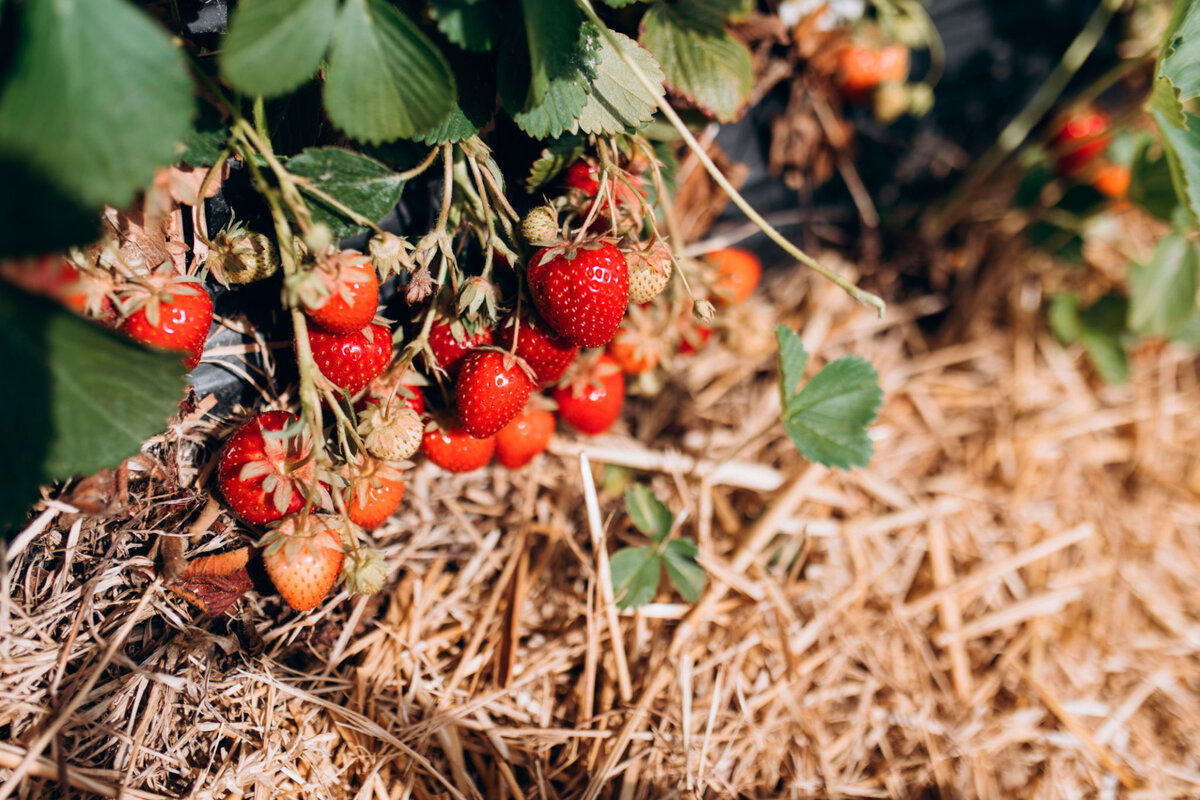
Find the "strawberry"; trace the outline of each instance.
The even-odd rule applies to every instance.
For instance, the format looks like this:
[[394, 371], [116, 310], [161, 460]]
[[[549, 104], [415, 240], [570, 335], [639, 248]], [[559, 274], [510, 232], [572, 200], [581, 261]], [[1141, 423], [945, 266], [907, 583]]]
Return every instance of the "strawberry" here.
[[553, 331], [531, 311], [521, 314], [519, 327], [515, 314], [509, 316], [499, 327], [499, 342], [503, 348], [524, 359], [534, 374], [536, 382], [543, 386], [558, 380], [578, 355], [579, 348]]
[[363, 438], [367, 451], [373, 455], [386, 460], [401, 461], [411, 457], [420, 448], [424, 427], [420, 417], [410, 406], [394, 402], [387, 404], [372, 402], [367, 404], [359, 416], [358, 432]]
[[[642, 215], [646, 202], [643, 187], [644, 180], [640, 176], [627, 174], [619, 177], [610, 173], [608, 180], [609, 189], [599, 201], [600, 205], [593, 220], [602, 226], [610, 225], [610, 211], [615, 208], [621, 229], [640, 229]], [[575, 195], [572, 204], [584, 219], [591, 214], [593, 203], [587, 200], [599, 196], [601, 168], [585, 160], [578, 160], [569, 166], [563, 176], [564, 185]]]
[[554, 433], [555, 419], [552, 413], [540, 410], [528, 410], [519, 414], [496, 434], [496, 454], [499, 461], [506, 469], [514, 470], [526, 465], [538, 454], [546, 449]]
[[762, 270], [761, 263], [757, 256], [750, 252], [739, 248], [726, 248], [707, 254], [706, 261], [715, 267], [717, 274], [713, 284], [714, 299], [722, 305], [739, 304], [749, 298], [760, 279]]
[[690, 355], [699, 352], [707, 343], [711, 337], [713, 332], [711, 328], [695, 325], [689, 320], [685, 318], [685, 322], [680, 325], [680, 339], [677, 349], [677, 355]]
[[388, 370], [369, 384], [363, 396], [355, 406], [356, 410], [361, 411], [369, 401], [384, 404], [390, 402], [393, 397], [399, 398], [402, 403], [420, 415], [425, 413], [425, 398], [420, 386], [414, 381], [424, 381], [420, 376], [404, 370]]
[[650, 301], [662, 293], [670, 281], [672, 264], [670, 255], [665, 245], [660, 240], [648, 245], [638, 245], [626, 252], [629, 275], [629, 304], [640, 305]]
[[636, 318], [631, 314], [621, 325], [616, 335], [607, 347], [607, 351], [625, 373], [631, 375], [638, 375], [654, 369], [662, 359], [661, 341], [651, 328], [643, 314]]
[[198, 279], [173, 273], [169, 262], [149, 276], [137, 279], [135, 283], [120, 294], [119, 303], [125, 317], [118, 327], [133, 339], [141, 343], [173, 350], [183, 351], [186, 355], [184, 362], [189, 369], [195, 368], [200, 362], [213, 317], [213, 302]]
[[[269, 411], [260, 413], [237, 429], [227, 440], [218, 468], [218, 484], [227, 502], [243, 519], [253, 524], [265, 524], [300, 510], [304, 504], [304, 491], [316, 478], [316, 466], [310, 458], [311, 442], [307, 426], [298, 434], [289, 437], [269, 436], [294, 425], [299, 418], [287, 411]], [[325, 486], [318, 484], [318, 504], [327, 501]]]
[[405, 486], [399, 468], [384, 461], [369, 457], [363, 457], [358, 464], [347, 468], [348, 484], [345, 488], [343, 498], [350, 520], [366, 530], [378, 528], [398, 507], [403, 497]]
[[862, 102], [868, 99], [871, 90], [884, 82], [903, 82], [907, 79], [909, 70], [909, 49], [900, 43], [879, 48], [859, 43], [851, 43], [837, 53], [838, 71], [837, 79], [839, 89], [845, 99], [855, 102]]
[[557, 213], [551, 205], [544, 205], [535, 208], [528, 212], [521, 223], [521, 232], [523, 237], [529, 244], [539, 247], [551, 246], [559, 241], [562, 237], [559, 227]]
[[470, 331], [459, 320], [449, 321], [440, 317], [431, 327], [427, 342], [436, 362], [434, 366], [438, 366], [448, 374], [455, 375], [458, 363], [468, 351], [477, 346], [491, 344], [493, 340], [492, 329], [485, 327], [477, 327]]
[[435, 427], [425, 433], [421, 449], [431, 461], [443, 469], [452, 472], [469, 472], [487, 465], [496, 449], [496, 440], [493, 435], [481, 439], [472, 437], [466, 430], [460, 427], [444, 428]]
[[468, 433], [477, 438], [492, 436], [514, 418], [525, 405], [534, 387], [526, 365], [516, 357], [498, 350], [480, 348], [471, 352], [463, 359], [456, 384], [456, 397], [461, 420]]
[[1127, 195], [1131, 182], [1131, 174], [1129, 168], [1123, 165], [1115, 164], [1103, 164], [1095, 169], [1090, 180], [1091, 185], [1100, 193], [1111, 199], [1118, 200], [1123, 198]]
[[536, 308], [552, 329], [579, 347], [601, 347], [612, 339], [628, 304], [629, 281], [627, 264], [621, 251], [607, 240], [599, 239], [585, 245], [543, 249], [531, 259], [527, 272], [527, 281]]
[[289, 285], [308, 316], [323, 328], [333, 333], [344, 335], [355, 333], [370, 323], [377, 310], [379, 295], [378, 277], [371, 260], [356, 250], [342, 250], [318, 261], [317, 265]]
[[71, 261], [59, 254], [52, 254], [33, 258], [0, 260], [0, 277], [25, 290], [54, 300], [79, 314], [107, 319], [115, 315], [115, 309], [108, 295], [112, 288], [111, 281], [89, 273], [82, 273]]
[[1111, 135], [1106, 134], [1110, 126], [1110, 121], [1107, 115], [1098, 109], [1088, 106], [1077, 112], [1058, 121], [1051, 145], [1057, 157], [1056, 165], [1059, 173], [1068, 177], [1078, 174], [1106, 151], [1111, 141]]
[[559, 408], [559, 416], [577, 430], [588, 435], [596, 435], [609, 429], [620, 415], [625, 395], [624, 377], [619, 366], [611, 356], [603, 355], [588, 366], [580, 370], [574, 379], [556, 389], [553, 397]]
[[323, 376], [329, 383], [351, 395], [357, 394], [385, 370], [392, 357], [391, 331], [385, 325], [371, 324], [354, 333], [343, 335], [333, 333], [311, 322], [307, 327], [310, 347], [315, 361]]
[[215, 247], [209, 251], [206, 261], [215, 278], [223, 284], [245, 284], [265, 279], [276, 273], [280, 266], [279, 252], [272, 241], [264, 234], [249, 230], [239, 223], [219, 232], [213, 241]]
[[291, 517], [281, 523], [258, 544], [263, 548], [263, 563], [268, 576], [285, 602], [296, 611], [304, 611], [314, 608], [329, 592], [338, 578], [344, 559], [341, 536], [336, 519], [313, 516], [307, 518]]

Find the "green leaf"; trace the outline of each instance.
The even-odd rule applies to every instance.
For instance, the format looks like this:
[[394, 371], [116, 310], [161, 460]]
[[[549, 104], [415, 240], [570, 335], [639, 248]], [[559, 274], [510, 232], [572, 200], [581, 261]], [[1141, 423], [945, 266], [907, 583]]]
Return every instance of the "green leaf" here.
[[[288, 161], [287, 168], [291, 173], [308, 178], [311, 184], [350, 209], [373, 221], [381, 220], [399, 200], [404, 184], [400, 176], [379, 162], [365, 156], [336, 147], [310, 148]], [[306, 194], [306, 200], [315, 220], [329, 225], [336, 239], [344, 238], [364, 230], [331, 206], [310, 194]]]
[[589, 82], [595, 73], [597, 43], [594, 28], [584, 25], [582, 15], [571, 0], [522, 0], [524, 25], [504, 45], [498, 70], [500, 96], [506, 110], [526, 133], [540, 139], [556, 137], [567, 131], [575, 132], [578, 127], [577, 118], [587, 100]]
[[580, 135], [572, 135], [568, 134], [551, 141], [532, 165], [526, 181], [527, 191], [531, 194], [551, 181], [565, 168], [583, 155], [587, 146], [586, 138]]
[[495, 60], [492, 56], [453, 51], [449, 58], [458, 88], [458, 97], [453, 111], [442, 123], [425, 134], [422, 141], [428, 145], [460, 141], [476, 134], [492, 120], [496, 107]]
[[674, 518], [667, 506], [660, 501], [646, 485], [635, 484], [624, 492], [627, 512], [637, 528], [657, 544], [670, 533]]
[[[29, 234], [9, 229], [32, 224], [49, 234], [40, 244], [43, 252], [76, 241], [83, 229], [75, 223], [90, 210], [98, 211], [104, 203], [123, 208], [138, 191], [150, 183], [156, 169], [176, 159], [178, 142], [185, 133], [194, 110], [194, 100], [182, 53], [157, 22], [125, 0], [26, 0], [15, 17], [16, 45], [4, 54], [8, 78], [0, 95], [0, 190], [11, 203], [40, 204], [21, 212], [19, 219], [0, 218], [0, 242], [18, 241]], [[69, 230], [55, 233], [50, 224], [60, 214], [72, 224]], [[12, 196], [19, 188], [43, 186], [37, 195]]]
[[653, 117], [661, 91], [663, 73], [653, 56], [633, 40], [618, 33], [610, 32], [620, 48], [637, 66], [656, 88], [656, 93], [647, 92], [633, 72], [622, 59], [616, 46], [609, 43], [608, 38], [597, 31], [595, 35], [599, 43], [597, 68], [591, 91], [579, 116], [579, 127], [584, 133], [606, 135], [636, 129]]
[[1148, 133], [1140, 137], [1131, 161], [1131, 181], [1129, 191], [1129, 200], [1153, 215], [1164, 220], [1170, 220], [1179, 204], [1179, 199], [1174, 190], [1170, 166], [1165, 154], [1152, 155], [1154, 140]]
[[794, 389], [803, 372], [795, 369], [796, 364], [803, 364], [807, 359], [798, 335], [782, 325], [777, 327], [780, 350], [780, 375], [783, 406], [781, 417], [785, 429], [800, 451], [809, 459], [827, 466], [848, 469], [852, 466], [865, 466], [874, 450], [866, 428], [875, 418], [882, 399], [876, 372], [867, 361], [855, 356], [842, 357], [826, 365], [798, 392]]
[[1123, 339], [1129, 311], [1126, 298], [1113, 294], [1103, 296], [1086, 310], [1080, 311], [1078, 298], [1069, 294], [1059, 294], [1052, 297], [1049, 312], [1051, 327], [1060, 340], [1067, 344], [1077, 341], [1081, 343], [1100, 376], [1108, 383], [1122, 384], [1129, 376], [1128, 357]]
[[656, 593], [661, 573], [661, 560], [655, 549], [650, 547], [632, 547], [621, 549], [610, 558], [610, 571], [613, 593], [619, 608], [624, 609], [638, 607], [651, 601]]
[[438, 49], [413, 22], [384, 0], [346, 0], [334, 32], [324, 92], [324, 101], [331, 120], [351, 137], [370, 143], [420, 136], [442, 123], [454, 109], [457, 96], [454, 78], [446, 61]]
[[1187, 128], [1178, 128], [1166, 121], [1159, 112], [1152, 113], [1160, 129], [1171, 175], [1177, 196], [1187, 209], [1194, 220], [1200, 220], [1200, 116], [1187, 112], [1183, 112]]
[[725, 31], [723, 17], [714, 11], [713, 5], [702, 0], [683, 0], [673, 5], [662, 3], [649, 8], [643, 20], [640, 42], [655, 56], [662, 67], [667, 84], [676, 92], [721, 122], [733, 121], [748, 100], [753, 88], [753, 69], [750, 51]]
[[249, 95], [275, 96], [291, 91], [309, 79], [316, 71], [327, 48], [337, 13], [337, 0], [241, 0], [230, 18], [229, 31], [223, 42], [218, 60], [222, 75], [235, 87]]
[[641, 0], [601, 0], [607, 5], [612, 8], [621, 8], [626, 7], [640, 1]]
[[1171, 234], [1160, 240], [1149, 265], [1131, 265], [1129, 274], [1130, 300], [1128, 323], [1130, 330], [1143, 335], [1157, 335], [1170, 338], [1180, 331], [1197, 309], [1196, 298], [1200, 283], [1200, 254], [1195, 243], [1178, 234]]
[[1193, 349], [1200, 349], [1200, 310], [1192, 314], [1188, 320], [1173, 337], [1173, 340]]
[[706, 572], [697, 560], [699, 552], [697, 545], [691, 539], [677, 538], [666, 542], [661, 552], [667, 576], [683, 598], [692, 603], [697, 602], [706, 582]]
[[38, 485], [117, 465], [123, 459], [138, 452], [141, 442], [164, 428], [168, 417], [177, 412], [184, 389], [184, 367], [178, 354], [146, 350], [117, 334], [46, 301], [0, 283], [0, 357], [9, 387], [21, 387], [20, 391], [5, 391], [0, 399], [0, 414], [11, 422], [0, 442], [0, 526], [18, 521], [37, 496]]
[[479, 52], [490, 51], [497, 43], [497, 32], [501, 26], [497, 4], [479, 0], [431, 0], [430, 7], [431, 15], [436, 22], [439, 30], [453, 43], [464, 49]]
[[211, 104], [203, 103], [201, 107], [200, 113], [181, 140], [178, 160], [194, 167], [213, 165], [224, 148], [229, 136], [229, 129], [222, 121], [219, 113]]
[[1169, 81], [1174, 88], [1178, 100], [1185, 103], [1200, 96], [1200, 4], [1193, 2], [1182, 18], [1178, 20], [1178, 26], [1169, 37], [1160, 60], [1158, 73]]

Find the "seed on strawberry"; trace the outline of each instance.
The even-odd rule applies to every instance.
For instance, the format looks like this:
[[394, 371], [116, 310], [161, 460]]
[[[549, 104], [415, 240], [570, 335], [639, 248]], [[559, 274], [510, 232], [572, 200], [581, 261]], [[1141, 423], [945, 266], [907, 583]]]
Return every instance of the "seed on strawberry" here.
[[578, 355], [579, 348], [568, 340], [556, 333], [533, 313], [525, 312], [521, 314], [519, 327], [515, 313], [511, 315], [499, 327], [499, 341], [502, 348], [525, 360], [534, 374], [537, 383], [543, 386], [558, 380]]
[[488, 327], [478, 326], [470, 330], [459, 320], [449, 321], [444, 318], [438, 318], [431, 327], [428, 339], [429, 348], [433, 355], [437, 366], [450, 375], [455, 375], [460, 360], [474, 347], [491, 344], [493, 340], [492, 330]]
[[545, 205], [536, 207], [526, 214], [521, 224], [521, 234], [529, 244], [539, 247], [551, 246], [559, 241], [562, 237], [559, 227], [557, 213], [552, 206]]
[[609, 429], [620, 415], [625, 395], [624, 377], [619, 366], [611, 356], [602, 355], [598, 360], [581, 369], [574, 378], [555, 390], [553, 397], [559, 408], [559, 416], [577, 430], [588, 435], [596, 435]]
[[476, 349], [463, 359], [456, 385], [456, 395], [460, 417], [464, 427], [473, 437], [482, 438], [493, 435], [516, 416], [524, 406], [533, 389], [532, 380], [526, 372], [526, 367], [517, 357], [492, 349]]
[[168, 262], [149, 276], [140, 279], [119, 294], [119, 304], [125, 317], [118, 327], [136, 341], [153, 346], [182, 351], [186, 354], [184, 362], [189, 369], [195, 368], [200, 362], [213, 317], [213, 302], [198, 279], [174, 273]]
[[371, 322], [377, 310], [379, 293], [378, 276], [369, 258], [354, 250], [342, 250], [319, 260], [316, 266], [289, 283], [289, 291], [294, 292], [307, 315], [324, 329], [333, 333], [345, 335], [359, 331]]
[[629, 273], [629, 304], [640, 305], [650, 301], [662, 293], [670, 281], [672, 265], [670, 255], [665, 245], [660, 240], [650, 245], [631, 248], [626, 254]]
[[362, 437], [367, 450], [373, 455], [389, 461], [402, 461], [413, 456], [421, 446], [424, 429], [420, 416], [410, 407], [397, 401], [390, 404], [370, 402], [360, 414], [358, 432]]
[[314, 608], [330, 591], [338, 578], [344, 559], [339, 523], [335, 519], [313, 515], [302, 521], [300, 517], [291, 517], [283, 521], [259, 543], [263, 550], [263, 563], [268, 576], [283, 599], [296, 611], [304, 611]]
[[526, 465], [538, 454], [546, 449], [554, 433], [555, 419], [552, 413], [540, 410], [528, 410], [518, 415], [496, 434], [496, 454], [499, 461], [506, 469], [514, 470]]
[[621, 251], [608, 241], [601, 238], [585, 245], [543, 249], [534, 255], [527, 270], [527, 282], [537, 310], [552, 328], [575, 345], [582, 347], [599, 347], [608, 343], [614, 335], [628, 304], [629, 281], [627, 264]]
[[310, 347], [315, 361], [322, 374], [328, 382], [352, 395], [356, 394], [384, 371], [391, 359], [392, 353], [391, 331], [382, 324], [371, 324], [354, 333], [343, 335], [335, 334], [310, 321], [307, 327]]
[[343, 498], [350, 521], [369, 531], [379, 527], [398, 507], [403, 497], [405, 487], [400, 469], [396, 466], [371, 457], [363, 457], [356, 465], [346, 467], [347, 473], [342, 477], [347, 481]]
[[[300, 510], [304, 504], [305, 492], [317, 478], [315, 463], [310, 459], [311, 441], [307, 427], [292, 436], [279, 436], [279, 432], [296, 425], [298, 418], [287, 411], [268, 411], [260, 413], [237, 429], [226, 442], [218, 468], [218, 484], [225, 499], [237, 514], [251, 524], [265, 524]], [[327, 505], [328, 499], [325, 487], [318, 483], [318, 504]]]
[[472, 437], [466, 430], [460, 427], [441, 428], [436, 426], [425, 433], [421, 449], [433, 463], [450, 472], [469, 472], [486, 466], [496, 449], [496, 440], [494, 436], [483, 438]]

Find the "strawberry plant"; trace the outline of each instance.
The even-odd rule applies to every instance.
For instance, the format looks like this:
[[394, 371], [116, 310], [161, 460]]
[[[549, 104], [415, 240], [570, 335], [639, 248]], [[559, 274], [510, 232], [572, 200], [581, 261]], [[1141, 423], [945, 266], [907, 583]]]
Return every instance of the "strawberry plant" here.
[[[164, 426], [184, 392], [183, 369], [241, 368], [225, 348], [203, 349], [211, 331], [235, 324], [213, 307], [266, 296], [289, 328], [281, 333], [246, 324], [247, 338], [295, 363], [294, 380], [265, 369], [275, 401], [234, 428], [220, 449], [214, 484], [194, 487], [219, 496], [246, 526], [271, 526], [255, 550], [285, 601], [298, 611], [315, 607], [340, 580], [352, 592], [377, 591], [387, 575], [366, 531], [382, 525], [402, 501], [408, 460], [424, 458], [450, 472], [473, 472], [493, 460], [517, 470], [547, 450], [558, 420], [587, 437], [617, 428], [632, 374], [642, 395], [660, 390], [675, 353], [693, 351], [722, 328], [719, 317], [751, 298], [763, 272], [756, 257], [731, 249], [703, 261], [685, 257], [671, 208], [670, 165], [684, 147], [738, 207], [784, 251], [882, 313], [882, 301], [816, 261], [773, 229], [720, 172], [683, 119], [730, 121], [741, 115], [753, 90], [752, 54], [727, 28], [751, 10], [744, 0], [648, 2], [567, 0], [394, 3], [389, 0], [239, 0], [220, 36], [193, 34], [184, 23], [191, 4], [139, 4], [129, 0], [22, 0], [3, 6], [0, 40], [13, 44], [0, 67], [0, 209], [0, 356], [26, 391], [7, 399], [7, 412], [27, 423], [5, 445], [9, 477], [0, 496], [0, 523], [16, 523], [44, 484], [119, 463]], [[872, 369], [856, 359], [835, 361], [798, 389], [806, 355], [797, 340], [780, 333], [785, 427], [806, 457], [842, 469], [865, 463], [871, 447], [864, 431], [880, 400]], [[669, 536], [671, 519], [654, 497], [639, 489], [627, 496], [631, 516], [653, 545], [613, 559], [627, 605], [643, 597], [660, 562], [683, 597], [693, 600], [704, 583], [694, 542]], [[241, 561], [229, 586], [209, 586], [205, 609], [228, 606], [230, 591], [248, 586]], [[883, 27], [902, 31], [900, 4], [887, 4]], [[197, 565], [193, 580], [211, 583], [210, 568]], [[399, 202], [406, 212], [403, 225], [389, 221]]]

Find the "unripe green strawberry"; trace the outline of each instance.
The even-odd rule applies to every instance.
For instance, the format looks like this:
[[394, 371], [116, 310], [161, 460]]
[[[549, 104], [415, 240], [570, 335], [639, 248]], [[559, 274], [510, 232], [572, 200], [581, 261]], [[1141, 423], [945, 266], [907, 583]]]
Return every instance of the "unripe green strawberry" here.
[[547, 205], [543, 205], [532, 209], [521, 222], [521, 232], [526, 241], [532, 245], [542, 247], [552, 246], [562, 238], [558, 223], [557, 214], [553, 208]]
[[277, 272], [280, 266], [279, 253], [272, 241], [264, 234], [249, 230], [240, 224], [219, 233], [214, 240], [215, 247], [207, 256], [207, 263], [215, 278], [226, 285], [233, 284], [237, 285], [250, 283], [265, 279]]
[[389, 408], [376, 403], [369, 403], [359, 417], [360, 421], [358, 430], [368, 451], [374, 456], [389, 461], [402, 461], [413, 456], [421, 446], [424, 428], [420, 415], [401, 400], [397, 400]]

